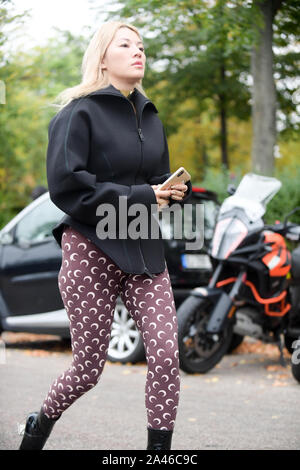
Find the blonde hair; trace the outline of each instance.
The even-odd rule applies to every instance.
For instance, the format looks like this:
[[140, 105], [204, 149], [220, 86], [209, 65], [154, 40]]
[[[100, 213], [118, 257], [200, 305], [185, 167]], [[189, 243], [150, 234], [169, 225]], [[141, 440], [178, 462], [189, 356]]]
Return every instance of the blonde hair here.
[[[96, 32], [92, 38], [84, 54], [81, 67], [82, 78], [81, 83], [77, 85], [64, 90], [57, 96], [54, 104], [52, 105], [61, 109], [74, 99], [85, 96], [97, 90], [107, 87], [110, 83], [108, 77], [107, 71], [102, 69], [100, 65], [108, 47], [113, 39], [117, 31], [122, 27], [126, 27], [137, 33], [138, 36], [141, 37], [136, 27], [121, 21], [110, 21], [103, 24]], [[142, 86], [142, 78], [136, 85], [136, 87], [139, 91], [146, 96], [146, 94]]]

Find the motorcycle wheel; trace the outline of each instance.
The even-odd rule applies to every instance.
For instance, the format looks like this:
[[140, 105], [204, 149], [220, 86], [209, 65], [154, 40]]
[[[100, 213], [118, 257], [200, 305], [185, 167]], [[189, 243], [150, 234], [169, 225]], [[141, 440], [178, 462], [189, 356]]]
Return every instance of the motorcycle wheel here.
[[178, 336], [179, 352], [180, 368], [187, 373], [205, 373], [212, 369], [223, 357], [227, 351], [233, 335], [233, 328], [232, 324], [228, 322], [224, 330], [218, 335], [218, 339], [214, 339], [206, 334], [206, 326], [214, 305], [210, 299], [200, 299], [194, 296], [190, 296], [181, 304], [178, 310]]

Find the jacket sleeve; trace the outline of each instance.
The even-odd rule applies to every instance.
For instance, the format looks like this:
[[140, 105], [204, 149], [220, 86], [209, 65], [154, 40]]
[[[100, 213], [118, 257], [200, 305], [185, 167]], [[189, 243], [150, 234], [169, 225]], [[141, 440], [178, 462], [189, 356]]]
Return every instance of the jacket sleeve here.
[[[163, 183], [172, 173], [170, 172], [169, 153], [167, 140], [164, 128], [163, 130], [164, 140], [164, 152], [161, 159], [160, 165], [157, 171], [157, 175], [151, 177], [148, 181], [150, 185], [155, 185]], [[192, 194], [192, 185], [190, 180], [186, 184], [188, 188], [184, 196], [181, 201], [175, 200], [170, 197], [169, 202], [169, 207], [176, 202], [182, 206], [189, 200]]]
[[50, 198], [57, 207], [70, 216], [85, 224], [96, 226], [99, 221], [99, 216], [95, 216], [98, 204], [105, 203], [113, 204], [118, 214], [119, 196], [126, 196], [128, 209], [133, 203], [144, 203], [150, 210], [151, 204], [157, 204], [156, 198], [153, 188], [148, 184], [133, 185], [129, 186], [110, 182], [98, 182], [95, 174], [91, 173], [87, 169], [89, 155], [90, 135], [89, 115], [86, 111], [78, 106], [80, 102], [76, 100], [62, 109], [50, 122], [48, 129], [47, 168], [47, 178]]

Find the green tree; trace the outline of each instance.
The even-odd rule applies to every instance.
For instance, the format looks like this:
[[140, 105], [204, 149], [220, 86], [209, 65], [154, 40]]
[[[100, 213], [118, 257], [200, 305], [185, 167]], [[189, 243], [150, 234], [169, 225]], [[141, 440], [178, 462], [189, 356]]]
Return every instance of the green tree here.
[[[177, 114], [179, 102], [192, 97], [195, 101], [194, 115], [199, 117], [204, 111], [210, 113], [212, 121], [218, 116], [220, 128], [215, 132], [214, 141], [219, 144], [222, 164], [227, 169], [230, 165], [230, 158], [228, 154], [228, 119], [234, 117], [240, 120], [249, 120], [251, 116], [251, 56], [253, 65], [254, 50], [265, 38], [260, 34], [264, 27], [264, 19], [259, 1], [234, 0], [230, 1], [220, 0], [213, 1], [203, 0], [170, 0], [166, 2], [160, 2], [156, 0], [123, 0], [119, 9], [114, 6], [108, 16], [109, 19], [125, 18], [139, 27], [145, 39], [147, 56], [152, 72], [147, 72], [145, 84], [159, 95], [163, 94], [164, 98], [159, 100], [163, 108], [162, 116], [165, 120], [168, 133], [175, 133], [180, 121]], [[294, 30], [295, 39], [297, 36], [298, 15], [294, 16], [296, 0], [281, 2], [280, 12], [275, 0], [264, 2], [272, 4], [273, 18], [276, 23], [277, 33], [274, 39], [275, 43], [280, 42], [282, 52], [275, 63], [277, 68], [281, 70], [281, 84], [285, 79], [284, 70], [296, 77], [296, 67], [291, 71], [290, 65], [297, 57], [296, 51], [287, 51], [290, 39], [286, 32], [289, 28]], [[273, 117], [277, 99], [280, 106], [284, 106], [284, 113], [288, 108], [289, 114], [297, 114], [296, 102], [291, 97], [287, 100], [285, 90], [277, 88], [277, 94], [272, 94], [271, 113]], [[262, 128], [261, 116], [256, 112], [254, 117], [256, 128]], [[292, 126], [292, 120], [286, 121], [282, 131]], [[268, 150], [272, 155], [274, 145], [271, 139]], [[153, 88], [155, 83], [162, 82], [166, 85]], [[265, 160], [264, 155], [255, 151], [258, 158]], [[263, 88], [267, 87], [264, 80]]]
[[11, 9], [13, 2], [9, 0], [0, 0], [0, 82], [1, 86], [0, 113], [0, 225], [3, 220], [7, 220], [14, 214], [13, 210], [14, 200], [18, 197], [10, 185], [10, 178], [11, 172], [10, 168], [18, 168], [16, 156], [13, 150], [15, 143], [10, 137], [9, 129], [13, 122], [9, 120], [10, 115], [13, 120], [17, 113], [16, 107], [10, 109], [8, 97], [8, 78], [14, 74], [8, 67], [9, 61], [8, 54], [4, 47], [8, 36], [13, 37], [14, 31], [24, 20], [26, 14], [14, 14]]
[[[289, 43], [296, 43], [296, 39], [300, 37], [300, 14], [299, 3], [292, 0], [287, 1], [281, 0], [254, 0], [254, 5], [260, 13], [261, 20], [257, 25], [258, 38], [253, 47], [251, 59], [251, 71], [253, 79], [252, 96], [253, 100], [252, 111], [253, 138], [252, 143], [252, 166], [256, 172], [264, 174], [272, 174], [274, 170], [274, 150], [277, 139], [276, 113], [279, 103], [284, 110], [287, 121], [285, 128], [286, 133], [291, 129], [291, 122], [287, 120], [290, 113], [297, 110], [291, 105], [293, 101], [293, 95], [296, 91], [295, 86], [293, 90], [288, 85], [290, 101], [286, 99], [286, 86], [284, 92], [276, 91], [275, 76], [275, 70], [286, 69], [286, 74], [280, 73], [281, 78], [291, 77], [291, 64], [296, 77], [297, 70], [295, 66], [300, 55], [294, 51], [282, 54], [275, 60], [273, 48], [276, 43], [285, 49]], [[291, 35], [287, 38], [287, 33], [291, 33]], [[274, 38], [274, 27], [276, 34]]]
[[50, 119], [55, 115], [57, 109], [51, 105], [57, 95], [62, 89], [77, 84], [80, 80], [82, 55], [87, 44], [87, 38], [74, 36], [65, 31], [58, 31], [57, 36], [50, 39], [46, 46], [36, 47], [26, 52], [18, 51], [5, 58], [5, 66], [1, 70], [1, 79], [6, 83], [6, 104], [2, 106], [0, 117], [0, 202], [1, 206], [0, 219], [1, 226], [29, 202], [32, 189], [37, 185], [43, 185], [47, 187], [46, 168], [46, 152], [48, 139], [47, 130]]
[[[220, 0], [210, 7], [206, 1], [174, 0], [163, 2], [140, 0], [122, 1], [123, 7], [110, 17], [127, 17], [144, 31], [148, 60], [155, 70], [157, 61], [161, 64], [160, 72], [155, 72], [145, 79], [151, 82], [162, 80], [166, 80], [166, 88], [158, 91], [165, 94], [164, 106], [166, 115], [170, 116], [170, 107], [176, 113], [178, 103], [188, 98], [196, 100], [195, 115], [199, 115], [205, 111], [209, 112], [213, 121], [217, 115], [219, 120], [219, 128], [215, 133], [214, 140], [218, 143], [221, 153], [221, 162], [225, 167], [229, 167], [227, 119], [232, 115], [242, 119], [248, 119], [250, 112], [250, 95], [248, 86], [240, 77], [248, 72], [252, 39], [250, 24], [253, 20], [248, 11], [238, 5], [233, 8], [228, 6], [226, 0]], [[214, 107], [210, 106], [213, 101]]]

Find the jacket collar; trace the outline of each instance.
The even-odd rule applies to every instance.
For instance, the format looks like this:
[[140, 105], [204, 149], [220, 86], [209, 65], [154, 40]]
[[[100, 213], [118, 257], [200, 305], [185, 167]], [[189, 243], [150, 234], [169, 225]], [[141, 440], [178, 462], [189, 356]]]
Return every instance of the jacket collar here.
[[152, 105], [152, 106], [157, 114], [159, 112], [158, 111], [156, 107], [152, 101], [151, 101], [146, 97], [136, 88], [134, 88], [134, 90], [128, 98], [127, 98], [123, 95], [121, 91], [116, 88], [111, 84], [106, 87], [95, 91], [89, 94], [89, 96], [100, 95], [111, 95], [120, 97], [124, 99], [130, 99], [133, 103], [138, 112], [139, 112], [143, 109], [145, 105]]

